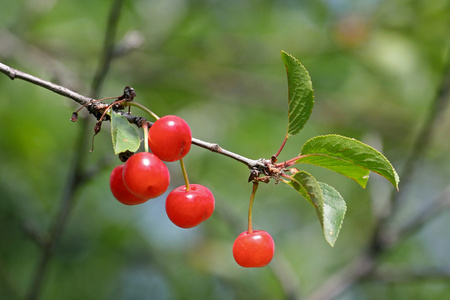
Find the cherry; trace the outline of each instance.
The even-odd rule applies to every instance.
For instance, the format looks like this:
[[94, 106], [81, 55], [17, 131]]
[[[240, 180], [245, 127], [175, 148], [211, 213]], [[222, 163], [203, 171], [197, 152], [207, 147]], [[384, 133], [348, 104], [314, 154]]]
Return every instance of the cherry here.
[[128, 190], [137, 197], [150, 199], [162, 195], [168, 188], [170, 180], [170, 174], [165, 164], [154, 154], [147, 152], [140, 152], [131, 156], [124, 165], [122, 174], [124, 183]]
[[255, 230], [251, 232], [246, 231], [241, 233], [236, 239], [233, 245], [233, 255], [236, 261], [240, 266], [245, 267], [262, 267], [267, 265], [272, 259], [274, 254], [275, 246], [272, 238], [268, 232], [261, 230]]
[[160, 118], [152, 125], [149, 131], [149, 135], [148, 144], [152, 152], [162, 160], [170, 162], [180, 160], [190, 151], [192, 135], [189, 125], [181, 118], [173, 115], [169, 115]]
[[189, 190], [187, 190], [186, 186], [181, 186], [173, 190], [168, 196], [166, 200], [166, 212], [170, 220], [176, 225], [182, 228], [190, 228], [196, 226], [207, 219], [212, 215], [215, 205], [215, 201], [213, 195], [209, 189], [199, 184], [189, 184]]
[[124, 164], [119, 165], [112, 170], [110, 177], [110, 188], [113, 195], [118, 201], [124, 204], [129, 205], [133, 205], [140, 204], [146, 202], [149, 198], [144, 198], [138, 197], [131, 193], [127, 188], [124, 183], [122, 173]]

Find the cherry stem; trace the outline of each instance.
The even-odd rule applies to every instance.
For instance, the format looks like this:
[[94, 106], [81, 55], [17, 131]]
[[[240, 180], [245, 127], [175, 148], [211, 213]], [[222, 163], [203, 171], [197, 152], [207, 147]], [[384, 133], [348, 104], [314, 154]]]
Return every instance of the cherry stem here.
[[148, 123], [146, 122], [145, 121], [142, 125], [142, 126], [144, 133], [144, 146], [145, 152], [149, 152], [148, 145], [148, 132], [149, 134]]
[[[285, 178], [290, 180], [291, 181], [297, 182], [293, 177], [293, 176], [286, 174], [285, 175], [284, 173], [280, 175]], [[283, 182], [287, 183], [289, 182], [283, 179], [281, 179]]]
[[294, 165], [300, 159], [308, 155], [300, 155], [298, 156], [283, 162], [279, 163], [275, 163], [274, 166], [278, 168], [283, 167], [285, 168]]
[[181, 157], [180, 162], [180, 163], [182, 171], [183, 176], [185, 181], [186, 191], [187, 193], [190, 189], [190, 186], [187, 174], [186, 168], [184, 162], [184, 161]]
[[255, 195], [259, 184], [257, 181], [253, 181], [253, 185], [252, 192], [250, 199], [249, 209], [248, 214], [248, 227], [247, 231], [248, 233], [252, 233], [253, 232], [252, 221], [252, 212]]
[[286, 133], [286, 136], [285, 136], [281, 146], [276, 154], [274, 155], [276, 159], [278, 157], [285, 145], [288, 139], [288, 135]]
[[143, 110], [148, 113], [156, 120], [160, 119], [159, 118], [159, 116], [157, 115], [152, 111], [143, 105], [140, 104], [136, 102], [130, 102], [132, 101], [125, 103], [130, 106], [135, 106]]

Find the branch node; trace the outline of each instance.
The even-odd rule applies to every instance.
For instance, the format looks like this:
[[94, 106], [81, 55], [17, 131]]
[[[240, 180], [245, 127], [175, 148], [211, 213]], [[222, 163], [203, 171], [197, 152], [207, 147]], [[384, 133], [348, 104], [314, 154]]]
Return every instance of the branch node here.
[[14, 80], [16, 76], [17, 70], [10, 67], [8, 67], [8, 77], [12, 80]]
[[222, 148], [217, 144], [212, 144], [210, 148], [211, 150], [211, 151], [219, 153], [222, 152]]

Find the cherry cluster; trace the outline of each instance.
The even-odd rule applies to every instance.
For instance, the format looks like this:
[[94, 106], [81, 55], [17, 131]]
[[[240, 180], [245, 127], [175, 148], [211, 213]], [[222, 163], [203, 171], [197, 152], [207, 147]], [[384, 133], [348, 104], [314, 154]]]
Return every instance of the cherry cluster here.
[[[181, 118], [177, 116], [169, 115], [157, 119], [150, 128], [145, 139], [151, 152], [137, 152], [127, 159], [125, 163], [114, 168], [110, 176], [110, 188], [115, 198], [122, 203], [128, 205], [135, 205], [143, 203], [150, 199], [158, 197], [165, 193], [169, 186], [170, 176], [168, 169], [164, 162], [180, 161], [186, 184], [176, 188], [167, 195], [165, 206], [166, 212], [170, 220], [176, 225], [182, 228], [190, 228], [198, 225], [209, 218], [213, 213], [215, 205], [214, 197], [210, 190], [201, 184], [189, 184], [183, 160], [191, 148], [192, 136], [189, 125]], [[233, 256], [239, 265], [245, 267], [263, 267], [271, 261], [274, 253], [274, 243], [272, 238], [267, 232], [260, 230], [251, 230], [251, 207], [250, 205], [249, 214], [249, 226], [247, 231], [241, 233], [236, 239], [233, 245]], [[254, 193], [252, 193], [251, 205], [254, 197]]]
[[[188, 153], [191, 147], [192, 134], [189, 126], [181, 117], [170, 115], [158, 119], [148, 130], [148, 146], [152, 152], [139, 152], [132, 155], [125, 163], [114, 168], [110, 176], [110, 188], [115, 198], [122, 203], [128, 205], [134, 205], [144, 203], [150, 199], [158, 197], [168, 190], [170, 179], [170, 175], [167, 167], [164, 162], [172, 162], [180, 160]], [[214, 211], [215, 201], [213, 195], [209, 189], [199, 184], [190, 184], [186, 179], [186, 184], [177, 188], [170, 192], [166, 200], [166, 212], [170, 220], [176, 225], [183, 228], [190, 228], [196, 226], [210, 217]]]

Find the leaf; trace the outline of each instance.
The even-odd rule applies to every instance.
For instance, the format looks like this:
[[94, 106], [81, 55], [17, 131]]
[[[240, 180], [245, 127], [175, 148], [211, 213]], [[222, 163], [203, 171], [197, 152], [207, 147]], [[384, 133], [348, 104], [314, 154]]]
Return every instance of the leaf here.
[[111, 113], [111, 133], [114, 152], [116, 155], [122, 152], [128, 151], [134, 152], [138, 150], [140, 145], [140, 140], [137, 129], [129, 123], [127, 119], [123, 116], [113, 111]]
[[324, 183], [319, 182], [310, 174], [304, 171], [300, 171], [292, 176], [292, 181], [284, 181], [297, 191], [315, 207], [322, 229], [326, 241], [333, 247], [338, 237], [342, 225], [346, 210], [346, 205], [341, 195], [332, 187]]
[[316, 208], [323, 206], [323, 199], [322, 192], [319, 186], [317, 180], [313, 176], [308, 173], [304, 171], [300, 171], [292, 176], [292, 180], [287, 182], [291, 186], [296, 190], [307, 200]]
[[322, 225], [325, 238], [330, 245], [334, 246], [339, 234], [344, 218], [346, 211], [346, 204], [344, 200], [338, 191], [331, 186], [323, 182], [319, 182], [320, 187], [322, 191], [323, 199], [323, 223]]
[[346, 176], [354, 180], [364, 188], [368, 180], [370, 171], [377, 173], [387, 179], [398, 189], [399, 178], [395, 170], [385, 156], [370, 146], [354, 139], [338, 135], [324, 135], [315, 137], [307, 141], [303, 147], [299, 158], [295, 163], [307, 163], [327, 168]]
[[314, 103], [314, 97], [311, 79], [308, 72], [302, 64], [295, 58], [282, 50], [281, 55], [287, 71], [289, 98], [288, 126], [286, 138], [298, 134], [307, 122], [311, 114]]

